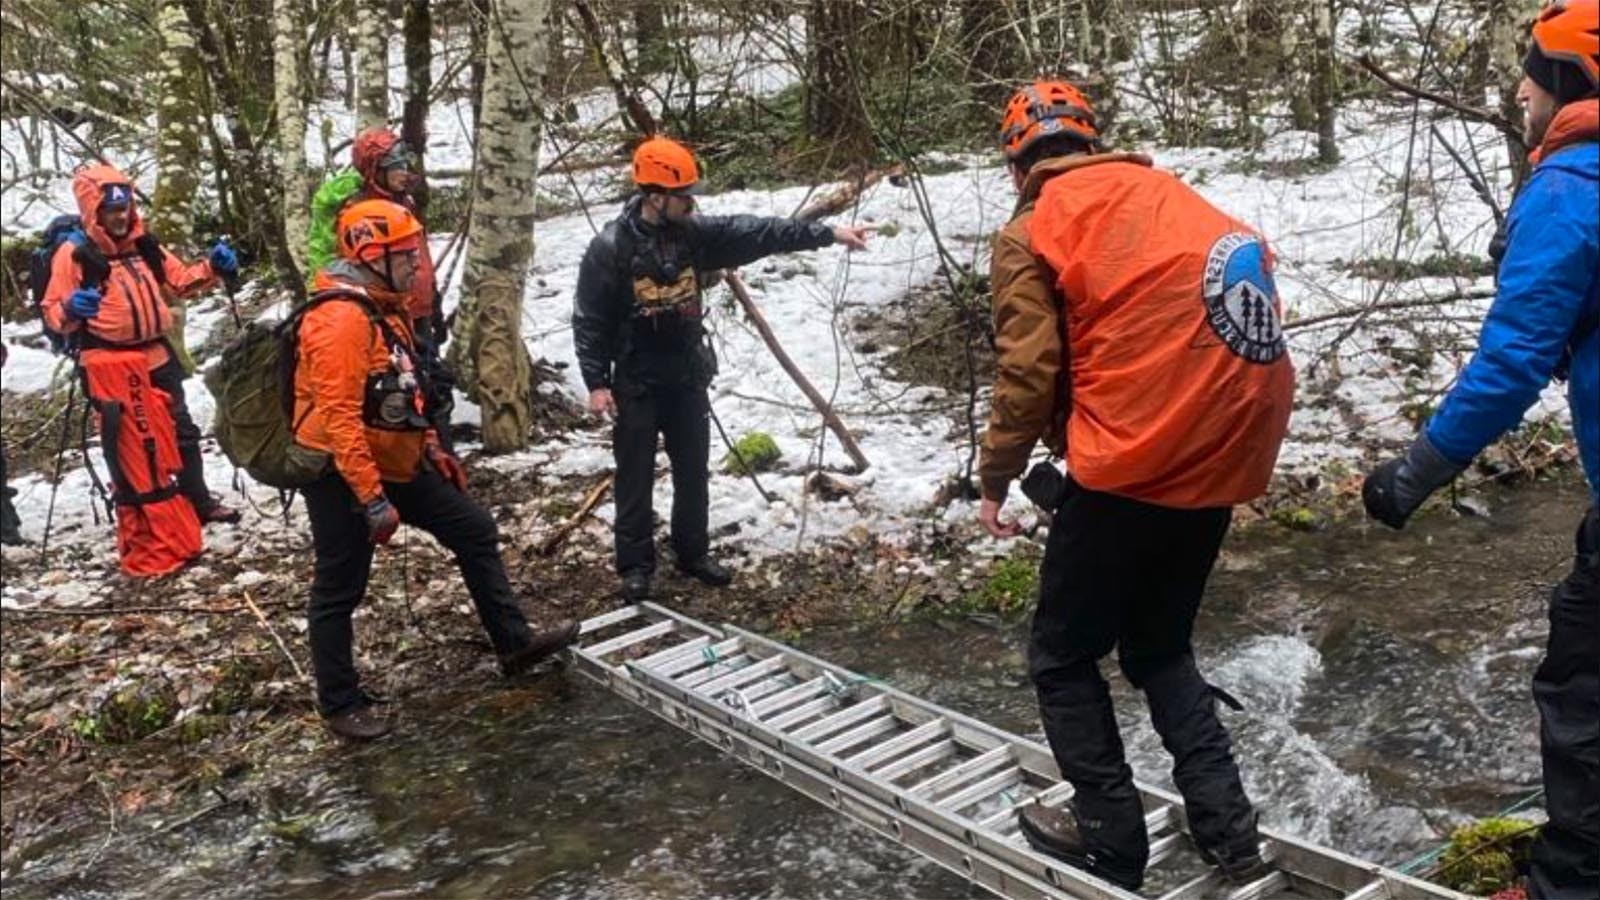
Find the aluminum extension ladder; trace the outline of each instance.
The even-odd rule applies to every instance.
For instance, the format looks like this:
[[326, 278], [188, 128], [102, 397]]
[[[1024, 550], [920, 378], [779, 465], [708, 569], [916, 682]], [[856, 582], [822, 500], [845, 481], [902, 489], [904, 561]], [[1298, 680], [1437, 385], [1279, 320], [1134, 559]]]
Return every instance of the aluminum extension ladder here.
[[[773, 778], [1004, 898], [1086, 898], [1132, 900], [1141, 897], [1032, 849], [1017, 828], [1015, 811], [1024, 802], [1060, 803], [1071, 796], [1047, 748], [738, 628], [710, 626], [655, 604], [641, 603], [588, 619], [570, 656], [579, 669], [628, 699]], [[1276, 870], [1254, 883], [1234, 887], [1192, 853], [1181, 797], [1140, 784], [1151, 841], [1148, 880], [1178, 881], [1161, 900], [1219, 897], [1238, 900], [1287, 896], [1352, 900], [1391, 898], [1462, 898], [1466, 895], [1293, 838], [1263, 830], [1263, 851]], [[1160, 873], [1168, 865], [1180, 874]]]

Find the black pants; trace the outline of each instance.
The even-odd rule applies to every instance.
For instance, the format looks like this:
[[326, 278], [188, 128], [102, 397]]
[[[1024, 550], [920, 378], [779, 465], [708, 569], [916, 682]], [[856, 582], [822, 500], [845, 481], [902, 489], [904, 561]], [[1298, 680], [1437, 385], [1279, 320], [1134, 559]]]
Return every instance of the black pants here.
[[[352, 613], [365, 595], [374, 550], [362, 508], [344, 480], [335, 472], [303, 489], [313, 537], [315, 568], [308, 609], [308, 626], [319, 706], [325, 716], [335, 715], [365, 703], [352, 660]], [[453, 553], [479, 616], [498, 654], [507, 654], [526, 646], [531, 637], [527, 621], [515, 599], [498, 549], [498, 528], [486, 510], [431, 471], [424, 471], [409, 483], [383, 482], [383, 491], [405, 522], [429, 532]]]
[[1533, 694], [1539, 713], [1545, 799], [1549, 820], [1533, 850], [1530, 891], [1537, 898], [1600, 898], [1600, 507], [1591, 507], [1578, 529], [1573, 570], [1552, 592], [1549, 614], [1550, 630], [1546, 654], [1533, 677]]
[[191, 501], [197, 513], [205, 514], [215, 503], [206, 484], [200, 442], [201, 432], [191, 417], [186, 404], [184, 389], [186, 374], [176, 355], [170, 355], [167, 362], [150, 372], [151, 383], [171, 397], [171, 412], [175, 423], [177, 444], [182, 462], [182, 469], [179, 475], [179, 491]]
[[654, 572], [655, 562], [652, 507], [657, 434], [664, 438], [674, 486], [671, 519], [671, 538], [678, 560], [685, 563], [705, 556], [709, 549], [708, 514], [709, 404], [704, 387], [688, 386], [676, 388], [656, 388], [616, 394], [617, 412], [614, 436], [616, 518], [614, 528], [617, 572]]
[[0, 530], [10, 539], [20, 539], [20, 519], [15, 509], [12, 499], [15, 491], [8, 484], [8, 469], [3, 449], [0, 449]]
[[1215, 713], [1216, 693], [1199, 674], [1192, 655], [1191, 634], [1203, 590], [1231, 520], [1231, 509], [1175, 510], [1088, 490], [1069, 481], [1050, 532], [1029, 649], [1031, 674], [1039, 699], [1044, 729], [1063, 777], [1075, 787], [1074, 808], [1088, 847], [1106, 870], [1136, 881], [1148, 862], [1148, 839], [1140, 802], [1116, 724], [1109, 690], [1096, 662], [1116, 648], [1122, 671], [1147, 697], [1154, 726], [1174, 760], [1174, 781], [1185, 799], [1191, 830], [1202, 849], [1232, 853], [1255, 846], [1255, 814], [1244, 792], [1227, 733]]

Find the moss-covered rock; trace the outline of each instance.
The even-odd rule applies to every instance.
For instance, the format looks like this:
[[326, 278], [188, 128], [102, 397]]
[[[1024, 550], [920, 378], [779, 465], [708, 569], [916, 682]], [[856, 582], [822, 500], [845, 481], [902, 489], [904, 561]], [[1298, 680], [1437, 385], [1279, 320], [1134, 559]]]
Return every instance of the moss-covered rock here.
[[74, 731], [82, 738], [99, 743], [120, 744], [136, 742], [170, 725], [176, 717], [179, 707], [176, 690], [165, 677], [157, 675], [128, 681], [107, 691], [94, 713], [81, 716], [73, 723]]
[[1538, 826], [1522, 820], [1506, 818], [1489, 818], [1457, 829], [1452, 833], [1450, 844], [1440, 859], [1435, 880], [1451, 889], [1478, 896], [1486, 896], [1510, 887], [1516, 879], [1519, 866], [1527, 863]]
[[724, 468], [728, 473], [738, 475], [747, 474], [750, 469], [759, 472], [771, 470], [782, 457], [781, 451], [773, 438], [763, 432], [751, 432], [740, 438], [734, 445], [734, 452], [724, 457]]
[[207, 709], [213, 714], [226, 716], [248, 708], [257, 682], [261, 679], [261, 673], [252, 661], [245, 659], [235, 659], [224, 665], [207, 703]]

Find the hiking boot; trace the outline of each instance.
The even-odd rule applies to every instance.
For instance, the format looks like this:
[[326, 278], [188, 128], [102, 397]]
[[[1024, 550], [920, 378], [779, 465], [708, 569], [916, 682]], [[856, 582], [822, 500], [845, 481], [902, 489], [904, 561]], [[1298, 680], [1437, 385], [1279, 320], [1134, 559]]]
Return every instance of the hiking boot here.
[[213, 502], [203, 510], [197, 511], [201, 524], [224, 523], [229, 524], [238, 523], [241, 519], [241, 514], [239, 510], [228, 506], [220, 502]]
[[621, 583], [621, 592], [625, 600], [633, 602], [643, 601], [650, 597], [650, 574], [643, 572], [630, 572], [622, 574]]
[[327, 728], [338, 736], [355, 741], [372, 741], [389, 734], [392, 728], [386, 718], [369, 706], [362, 705], [330, 717], [326, 721]]
[[550, 628], [534, 632], [528, 644], [518, 650], [500, 657], [500, 664], [505, 677], [514, 677], [524, 673], [551, 656], [575, 642], [579, 634], [580, 626], [576, 620], [565, 620]]
[[1236, 886], [1242, 886], [1264, 878], [1273, 871], [1260, 854], [1259, 845], [1255, 844], [1247, 848], [1224, 851], [1214, 851], [1203, 848], [1197, 848], [1200, 856], [1204, 862], [1217, 867], [1226, 880]]
[[679, 563], [678, 567], [681, 572], [694, 578], [705, 584], [718, 587], [725, 586], [731, 583], [732, 573], [707, 555], [685, 563]]
[[1037, 803], [1031, 803], [1023, 806], [1019, 812], [1018, 821], [1022, 833], [1034, 849], [1116, 884], [1130, 891], [1137, 891], [1142, 883], [1142, 872], [1134, 873], [1109, 867], [1088, 848], [1075, 816], [1069, 809], [1050, 807]]

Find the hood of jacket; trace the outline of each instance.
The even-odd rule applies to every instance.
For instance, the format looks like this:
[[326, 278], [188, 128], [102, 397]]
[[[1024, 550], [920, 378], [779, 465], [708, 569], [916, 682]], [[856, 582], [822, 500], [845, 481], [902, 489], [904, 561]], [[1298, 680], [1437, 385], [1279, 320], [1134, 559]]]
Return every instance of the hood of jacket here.
[[[139, 211], [136, 197], [132, 195], [132, 181], [116, 167], [106, 164], [95, 164], [81, 170], [73, 177], [72, 186], [85, 234], [108, 256], [123, 254], [131, 250], [136, 239], [145, 233], [144, 223]], [[128, 233], [119, 240], [107, 233], [99, 222], [99, 214], [104, 195], [104, 187], [110, 184], [124, 184], [130, 187], [130, 227]]]

